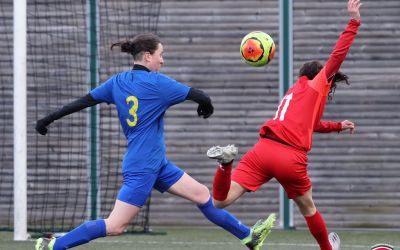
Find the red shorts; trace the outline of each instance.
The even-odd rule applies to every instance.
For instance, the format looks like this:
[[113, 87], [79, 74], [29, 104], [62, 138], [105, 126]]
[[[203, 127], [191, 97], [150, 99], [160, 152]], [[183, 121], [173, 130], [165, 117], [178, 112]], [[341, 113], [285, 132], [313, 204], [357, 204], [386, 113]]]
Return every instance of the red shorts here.
[[232, 173], [231, 179], [247, 189], [254, 192], [262, 185], [274, 177], [281, 184], [287, 193], [289, 200], [301, 195], [302, 195], [310, 189], [312, 185], [307, 172], [307, 166], [308, 160], [306, 152], [296, 149], [292, 147], [270, 139], [264, 138], [260, 138], [260, 140], [254, 145], [252, 149], [245, 154]]

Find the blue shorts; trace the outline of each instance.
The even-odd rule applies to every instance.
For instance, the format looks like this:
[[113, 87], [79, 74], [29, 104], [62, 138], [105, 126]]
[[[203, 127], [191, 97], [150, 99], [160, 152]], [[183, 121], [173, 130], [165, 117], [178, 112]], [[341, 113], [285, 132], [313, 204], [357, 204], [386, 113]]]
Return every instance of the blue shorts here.
[[141, 173], [124, 173], [123, 176], [124, 178], [123, 185], [120, 190], [117, 197], [118, 200], [125, 202], [138, 207], [142, 207], [145, 203], [151, 192], [153, 187], [157, 190], [162, 193], [166, 191], [182, 177], [185, 172], [169, 161], [156, 173], [149, 173], [145, 172]]

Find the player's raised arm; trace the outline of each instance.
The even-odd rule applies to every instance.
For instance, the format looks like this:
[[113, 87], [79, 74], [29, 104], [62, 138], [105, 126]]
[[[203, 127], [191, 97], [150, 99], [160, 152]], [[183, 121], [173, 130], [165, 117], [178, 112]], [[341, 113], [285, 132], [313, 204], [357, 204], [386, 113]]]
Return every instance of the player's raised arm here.
[[199, 104], [197, 111], [198, 112], [198, 116], [202, 117], [205, 119], [211, 116], [213, 113], [214, 108], [211, 102], [211, 98], [205, 93], [201, 90], [195, 88], [191, 88], [186, 98], [187, 100], [191, 100]]
[[326, 64], [326, 69], [325, 70], [327, 78], [331, 77], [336, 73], [337, 73], [349, 50], [354, 40], [361, 22], [360, 8], [362, 4], [360, 0], [349, 0], [347, 6], [348, 13], [351, 18], [347, 25], [345, 29], [340, 36], [331, 55]]
[[349, 16], [353, 19], [357, 21], [360, 21], [361, 19], [360, 11], [359, 10], [361, 6], [362, 5], [361, 0], [349, 0], [348, 5], [348, 10]]
[[86, 95], [66, 105], [54, 112], [41, 119], [36, 122], [36, 128], [35, 126], [36, 131], [42, 135], [46, 135], [48, 130], [47, 127], [49, 125], [56, 120], [57, 120], [65, 116], [81, 110], [85, 108], [93, 106], [99, 103], [101, 103], [101, 101], [97, 101], [89, 94]]

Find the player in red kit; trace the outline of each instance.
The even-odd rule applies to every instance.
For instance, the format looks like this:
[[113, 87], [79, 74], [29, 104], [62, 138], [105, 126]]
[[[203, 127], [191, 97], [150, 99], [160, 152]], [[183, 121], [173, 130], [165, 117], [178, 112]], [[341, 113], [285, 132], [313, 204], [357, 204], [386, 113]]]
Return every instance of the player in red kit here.
[[321, 121], [326, 102], [334, 93], [337, 82], [343, 81], [348, 84], [348, 77], [342, 73], [338, 71], [348, 52], [354, 40], [360, 25], [360, 0], [349, 0], [347, 6], [348, 12], [351, 18], [345, 29], [340, 36], [333, 51], [325, 65], [315, 61], [306, 63], [301, 67], [298, 80], [294, 86], [288, 90], [281, 102], [274, 117], [263, 124], [259, 131], [260, 139], [242, 158], [235, 169], [231, 171], [234, 157], [237, 153], [237, 148], [231, 144], [225, 147], [216, 146], [209, 149], [207, 153], [208, 157], [220, 161], [214, 178], [213, 189], [214, 204], [218, 207], [225, 207], [231, 204], [246, 192], [255, 191], [263, 184], [274, 178], [281, 184], [287, 193], [289, 198], [294, 200], [305, 219], [311, 233], [319, 244], [321, 250], [338, 250], [340, 245], [340, 240], [337, 234], [333, 233], [329, 234], [323, 218], [315, 206], [312, 197], [312, 185], [307, 172], [307, 152], [311, 149], [313, 132], [329, 133], [328, 132], [348, 130], [353, 133], [355, 124], [346, 120], [341, 122]]

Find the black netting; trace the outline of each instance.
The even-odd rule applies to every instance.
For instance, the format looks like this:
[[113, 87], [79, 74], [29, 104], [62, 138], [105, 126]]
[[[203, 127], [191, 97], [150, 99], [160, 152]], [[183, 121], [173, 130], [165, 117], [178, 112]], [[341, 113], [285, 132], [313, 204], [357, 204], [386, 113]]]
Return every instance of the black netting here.
[[[89, 109], [71, 115], [56, 122], [49, 127], [49, 133], [45, 136], [38, 135], [34, 130], [34, 122], [50, 112], [73, 100], [86, 94], [90, 90], [89, 78], [88, 9], [87, 0], [74, 1], [29, 1], [27, 10], [28, 26], [28, 59], [27, 64], [28, 78], [28, 227], [30, 231], [49, 232], [68, 231], [90, 218], [90, 201], [88, 197], [90, 184], [90, 136]], [[12, 113], [13, 93], [12, 70], [13, 10], [12, 1], [0, 1], [0, 51], [2, 55], [0, 62], [0, 137], [0, 229], [13, 229], [13, 125]], [[99, 7], [99, 45], [100, 83], [112, 74], [125, 69], [131, 65], [129, 57], [121, 61], [122, 55], [111, 55], [109, 49], [110, 41], [126, 38], [144, 31], [156, 31], [160, 5], [160, 1], [102, 1]], [[100, 217], [106, 217], [112, 209], [121, 183], [121, 159], [126, 146], [126, 140], [122, 136], [114, 107], [105, 105], [100, 107], [98, 154], [100, 167], [99, 189], [100, 193]], [[131, 230], [146, 230], [148, 226], [149, 201], [132, 225]]]
[[[100, 81], [102, 82], [112, 75], [122, 71], [129, 70], [132, 66], [132, 57], [127, 54], [109, 50], [111, 44], [124, 39], [128, 39], [140, 33], [147, 32], [151, 32], [156, 33], [159, 13], [161, 4], [161, 0], [154, 0], [142, 1], [101, 1], [100, 6]], [[106, 216], [111, 209], [113, 205], [122, 180], [121, 165], [122, 159], [126, 146], [126, 141], [123, 136], [115, 108], [111, 106], [102, 105], [100, 116], [108, 119], [100, 119], [101, 157], [102, 167], [108, 170], [100, 172], [101, 187], [101, 200], [106, 202], [101, 208], [101, 216]], [[133, 225], [129, 230], [147, 230], [148, 226], [148, 218], [150, 198], [145, 206], [137, 216]]]
[[8, 229], [12, 226], [13, 220], [13, 213], [12, 209], [13, 197], [13, 75], [13, 58], [12, 60], [13, 52], [13, 29], [12, 0], [5, 0], [0, 3], [0, 58], [0, 229]]

